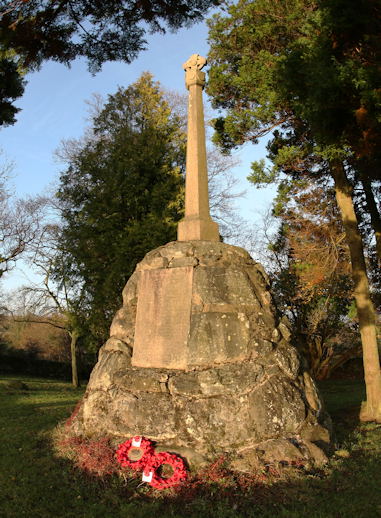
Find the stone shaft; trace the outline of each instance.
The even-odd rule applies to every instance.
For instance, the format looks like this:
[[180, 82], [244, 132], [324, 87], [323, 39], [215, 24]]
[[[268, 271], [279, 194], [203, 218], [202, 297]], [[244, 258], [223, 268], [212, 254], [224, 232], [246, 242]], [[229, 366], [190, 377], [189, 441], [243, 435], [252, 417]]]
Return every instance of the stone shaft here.
[[178, 226], [178, 241], [197, 240], [220, 241], [218, 226], [210, 217], [208, 190], [208, 182], [204, 118], [202, 92], [205, 82], [205, 74], [200, 70], [207, 61], [196, 53], [183, 65], [186, 72], [186, 85], [189, 91], [187, 144], [186, 167], [185, 212], [185, 216]]

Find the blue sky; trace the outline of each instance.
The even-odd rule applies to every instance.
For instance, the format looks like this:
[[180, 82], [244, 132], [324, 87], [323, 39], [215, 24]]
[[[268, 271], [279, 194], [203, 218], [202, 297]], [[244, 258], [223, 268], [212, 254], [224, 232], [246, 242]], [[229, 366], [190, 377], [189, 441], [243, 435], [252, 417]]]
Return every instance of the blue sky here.
[[[167, 35], [151, 35], [148, 40], [148, 50], [141, 53], [138, 58], [130, 65], [122, 63], [105, 63], [101, 72], [93, 76], [88, 72], [85, 60], [76, 60], [69, 69], [63, 65], [52, 62], [45, 63], [40, 70], [27, 76], [27, 83], [24, 96], [15, 104], [22, 109], [15, 125], [0, 130], [0, 147], [4, 152], [7, 159], [15, 164], [13, 181], [16, 193], [20, 196], [42, 193], [57, 177], [63, 166], [56, 161], [53, 154], [63, 139], [74, 138], [81, 136], [86, 125], [87, 105], [85, 101], [90, 99], [94, 92], [106, 96], [115, 92], [118, 86], [126, 86], [136, 80], [143, 71], [150, 71], [165, 88], [185, 92], [183, 64], [191, 54], [196, 53], [206, 56], [208, 52], [206, 24], [202, 23]], [[273, 193], [272, 189], [256, 191], [247, 181], [251, 161], [264, 157], [265, 150], [263, 145], [254, 146], [248, 145], [238, 154], [242, 164], [234, 170], [241, 182], [240, 189], [247, 189], [246, 199], [240, 200], [239, 205], [242, 216], [249, 220], [256, 220], [258, 211], [262, 211], [269, 205]], [[25, 282], [25, 278], [19, 267], [8, 278], [2, 279], [5, 289]]]

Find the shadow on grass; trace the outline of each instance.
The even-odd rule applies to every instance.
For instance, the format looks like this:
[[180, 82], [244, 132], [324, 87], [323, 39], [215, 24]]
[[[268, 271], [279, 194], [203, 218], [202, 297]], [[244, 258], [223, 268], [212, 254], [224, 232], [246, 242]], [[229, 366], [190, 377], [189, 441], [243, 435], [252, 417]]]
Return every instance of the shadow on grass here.
[[332, 419], [333, 425], [334, 440], [338, 447], [342, 447], [345, 442], [349, 439], [359, 424], [359, 416], [362, 401], [366, 399], [365, 385], [363, 380], [350, 381], [346, 380], [328, 380], [319, 382], [319, 389], [325, 403], [326, 408]]
[[381, 454], [381, 427], [373, 427], [369, 425], [362, 430], [360, 438], [346, 459], [333, 458], [329, 466], [319, 469], [303, 469], [281, 472], [278, 477], [270, 475], [260, 482], [251, 477], [223, 474], [213, 482], [207, 480], [196, 482], [192, 481], [177, 492], [171, 495], [158, 494], [153, 492], [151, 496], [157, 498], [146, 502], [144, 513], [139, 513], [139, 502], [130, 503], [132, 516], [142, 518], [154, 514], [162, 516], [179, 516], [211, 518], [271, 517], [346, 518], [368, 518], [381, 516], [381, 472], [380, 468]]
[[0, 424], [1, 436], [13, 437], [13, 426], [18, 430], [23, 428], [14, 424], [18, 422], [22, 423], [25, 419], [29, 419], [29, 426], [24, 429], [25, 434], [44, 432], [53, 428], [58, 422], [66, 417], [75, 406], [78, 400], [83, 395], [78, 391], [47, 391], [36, 387], [32, 390], [9, 390], [5, 387], [1, 387], [0, 394], [0, 405], [1, 409], [0, 418]]
[[56, 457], [51, 445], [49, 433], [60, 420], [68, 418], [81, 393], [61, 392], [57, 385], [56, 396], [48, 390], [45, 400], [37, 394], [36, 398], [20, 394], [1, 397], [2, 413], [0, 451], [0, 484], [1, 518], [98, 518], [150, 518], [154, 517], [199, 518], [279, 518], [376, 518], [381, 516], [381, 425], [358, 425], [357, 414], [362, 397], [361, 387], [325, 385], [322, 390], [333, 416], [336, 433], [341, 437], [339, 446], [348, 448], [349, 458], [333, 458], [328, 466], [320, 469], [302, 468], [277, 472], [277, 466], [271, 467], [268, 472], [245, 475], [234, 474], [222, 468], [206, 476], [195, 476], [185, 485], [177, 490], [158, 492], [145, 485], [140, 486], [140, 479], [111, 477], [101, 480], [90, 477], [74, 468], [71, 462]]
[[214, 481], [195, 477], [178, 490], [156, 491], [145, 486], [140, 488], [137, 480], [128, 479], [124, 485], [112, 478], [100, 482], [80, 475], [75, 482], [81, 501], [91, 507], [93, 514], [80, 514], [84, 510], [78, 502], [72, 502], [71, 514], [57, 514], [57, 517], [74, 517], [76, 512], [81, 516], [94, 518], [102, 516], [103, 509], [112, 508], [112, 514], [105, 515], [115, 518], [149, 518], [153, 516], [168, 517], [207, 518], [272, 518], [276, 517], [299, 518], [375, 518], [381, 515], [381, 495], [380, 491], [381, 477], [377, 455], [359, 449], [351, 452], [350, 458], [333, 460], [330, 467], [319, 470], [301, 469], [283, 473], [277, 477], [272, 474], [260, 481], [252, 475], [245, 476], [223, 472]]

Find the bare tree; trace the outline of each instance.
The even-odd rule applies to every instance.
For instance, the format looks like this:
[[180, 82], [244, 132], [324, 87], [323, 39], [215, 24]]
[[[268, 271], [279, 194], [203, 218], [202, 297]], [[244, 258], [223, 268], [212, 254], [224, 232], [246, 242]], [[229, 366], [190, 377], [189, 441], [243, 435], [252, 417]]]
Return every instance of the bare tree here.
[[[81, 288], [77, 285], [73, 286], [64, 278], [60, 277], [59, 281], [54, 278], [54, 269], [57, 265], [59, 247], [60, 227], [59, 223], [50, 223], [44, 225], [40, 230], [38, 237], [30, 244], [26, 257], [33, 270], [39, 275], [40, 281], [21, 288], [18, 293], [18, 300], [5, 308], [15, 321], [49, 325], [65, 331], [70, 338], [70, 349], [72, 373], [72, 385], [78, 388], [79, 382], [77, 359], [77, 343], [82, 333], [80, 322], [78, 316], [83, 300]], [[54, 199], [50, 205], [54, 206]]]
[[[38, 242], [35, 242], [32, 250], [28, 257], [32, 267], [42, 278], [41, 284], [29, 286], [23, 289], [28, 294], [34, 308], [38, 308], [41, 315], [48, 315], [52, 318], [57, 315], [63, 318], [57, 326], [65, 329], [70, 338], [70, 342], [72, 373], [72, 382], [75, 387], [79, 387], [79, 382], [77, 362], [77, 343], [82, 333], [79, 316], [83, 301], [83, 292], [80, 285], [72, 285], [64, 275], [58, 281], [54, 276], [54, 271], [57, 266], [57, 261], [62, 257], [60, 253], [60, 235], [61, 229], [59, 223], [53, 223], [45, 226]], [[51, 204], [54, 205], [54, 199]]]
[[0, 170], [0, 278], [5, 273], [11, 270], [15, 265], [16, 261], [21, 255], [36, 238], [40, 232], [46, 200], [41, 196], [19, 199], [14, 196], [10, 190], [9, 183], [10, 174], [12, 169], [12, 164], [3, 164]]

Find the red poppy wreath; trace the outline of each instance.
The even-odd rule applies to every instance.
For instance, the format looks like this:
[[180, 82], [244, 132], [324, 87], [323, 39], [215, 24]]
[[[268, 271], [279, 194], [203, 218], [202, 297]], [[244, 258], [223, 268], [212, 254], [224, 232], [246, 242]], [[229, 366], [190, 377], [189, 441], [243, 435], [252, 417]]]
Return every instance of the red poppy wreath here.
[[151, 458], [154, 454], [154, 450], [152, 442], [150, 440], [143, 437], [133, 437], [118, 446], [116, 453], [116, 458], [120, 465], [124, 467], [129, 467], [135, 470], [139, 470], [144, 469], [148, 462], [150, 463]]
[[[187, 473], [185, 465], [182, 459], [176, 455], [165, 452], [160, 452], [152, 456], [148, 464], [144, 467], [143, 476], [143, 480], [148, 482], [153, 487], [157, 489], [165, 489], [176, 485], [183, 481], [187, 478]], [[171, 467], [173, 472], [171, 476], [167, 477], [164, 477], [159, 474], [159, 468], [164, 465], [167, 465]]]

